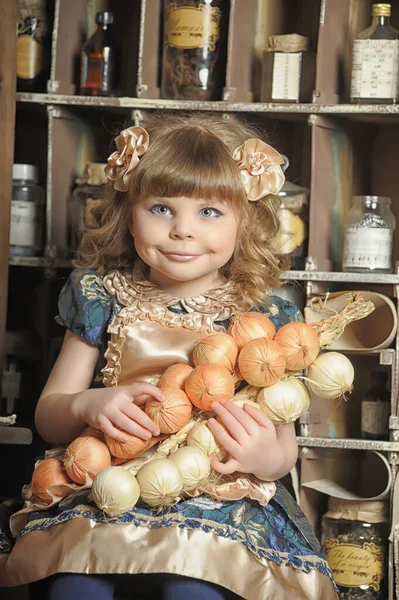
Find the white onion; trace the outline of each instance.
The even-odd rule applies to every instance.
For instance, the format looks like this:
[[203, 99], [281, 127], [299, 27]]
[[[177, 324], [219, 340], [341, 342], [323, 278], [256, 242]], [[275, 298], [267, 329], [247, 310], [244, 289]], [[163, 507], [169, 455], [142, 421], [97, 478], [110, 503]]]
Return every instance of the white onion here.
[[201, 421], [195, 425], [188, 435], [187, 440], [187, 446], [196, 446], [201, 450], [209, 457], [215, 458], [221, 462], [228, 454], [225, 450], [218, 442], [208, 427], [206, 421]]
[[261, 388], [254, 386], [252, 386], [248, 385], [234, 395], [233, 400], [237, 400], [243, 398], [250, 400], [255, 401], [258, 394]]
[[183, 479], [183, 490], [191, 490], [196, 488], [203, 480], [207, 478], [210, 472], [210, 459], [201, 449], [195, 446], [186, 446], [179, 449], [170, 456], [170, 460], [174, 462], [179, 469]]
[[232, 401], [235, 404], [241, 408], [244, 408], [244, 405], [247, 405], [260, 409], [260, 407], [258, 403], [252, 400], [247, 399], [242, 397], [240, 398], [236, 398], [234, 397]]
[[297, 378], [291, 377], [264, 388], [260, 391], [257, 397], [257, 402], [262, 411], [275, 423], [288, 423], [294, 421], [300, 416], [306, 412], [310, 403], [310, 398], [309, 393], [305, 386]]
[[329, 351], [318, 356], [314, 362], [309, 366], [308, 375], [308, 381], [312, 390], [317, 396], [327, 399], [334, 399], [342, 397], [351, 392], [353, 388], [354, 372], [353, 366], [349, 359], [341, 353]]
[[133, 508], [139, 499], [140, 491], [139, 485], [135, 477], [129, 471], [122, 467], [116, 466], [112, 466], [104, 469], [97, 474], [94, 480], [91, 493], [93, 499], [98, 508], [111, 516], [118, 516]]
[[151, 507], [158, 507], [171, 505], [182, 490], [183, 486], [183, 479], [179, 469], [174, 462], [166, 458], [159, 458], [151, 461], [143, 466], [137, 474], [137, 478], [140, 488], [140, 498]]

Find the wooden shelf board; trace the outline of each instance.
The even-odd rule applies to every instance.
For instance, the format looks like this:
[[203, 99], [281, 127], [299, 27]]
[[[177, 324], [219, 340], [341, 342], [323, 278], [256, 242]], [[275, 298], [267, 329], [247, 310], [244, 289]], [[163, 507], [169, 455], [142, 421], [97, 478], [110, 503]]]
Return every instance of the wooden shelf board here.
[[292, 270], [285, 272], [282, 276], [283, 280], [303, 281], [326, 282], [339, 282], [375, 284], [384, 284], [399, 285], [399, 274], [371, 273], [336, 272], [306, 271], [298, 271]]
[[8, 426], [10, 427], [0, 426], [0, 445], [31, 445], [33, 438], [33, 434], [30, 428], [20, 427]]
[[386, 105], [364, 104], [360, 105], [354, 104], [326, 104], [304, 103], [300, 104], [292, 103], [231, 102], [221, 101], [200, 101], [153, 99], [128, 97], [98, 97], [45, 93], [34, 93], [18, 92], [17, 97], [17, 102], [26, 103], [95, 107], [104, 108], [148, 109], [167, 110], [193, 110], [219, 112], [273, 113], [304, 114], [359, 115], [371, 115], [386, 116], [399, 115], [399, 105], [392, 104]]
[[384, 451], [399, 452], [399, 442], [366, 440], [346, 438], [338, 439], [297, 436], [297, 442], [300, 447], [315, 448], [331, 448], [353, 450], [367, 450]]

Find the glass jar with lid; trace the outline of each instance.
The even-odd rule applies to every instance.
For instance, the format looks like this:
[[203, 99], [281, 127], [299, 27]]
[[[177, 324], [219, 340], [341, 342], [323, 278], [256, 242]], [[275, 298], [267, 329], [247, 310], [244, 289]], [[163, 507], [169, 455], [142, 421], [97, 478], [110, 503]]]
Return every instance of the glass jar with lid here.
[[392, 272], [392, 266], [393, 240], [396, 223], [395, 218], [390, 208], [391, 204], [391, 199], [387, 197], [366, 195], [368, 196], [353, 196], [352, 205], [348, 213], [346, 221], [344, 247], [342, 266], [343, 271], [364, 272]]
[[388, 520], [388, 501], [346, 500], [335, 498], [330, 498], [328, 504], [328, 512], [322, 517], [322, 544], [325, 550], [328, 563], [340, 592], [340, 600], [387, 600], [387, 568], [389, 527]]
[[[279, 218], [281, 227], [278, 242], [278, 250], [283, 254], [289, 254], [291, 261], [292, 269], [305, 269], [307, 250], [308, 224], [308, 208], [309, 190], [292, 182], [286, 180], [278, 195], [280, 202]], [[282, 155], [284, 160], [282, 168], [285, 173], [289, 166], [289, 160], [286, 155]]]
[[44, 188], [38, 185], [38, 169], [36, 165], [22, 164], [13, 164], [13, 177], [9, 247], [10, 254], [20, 256], [39, 256], [43, 253], [44, 239], [45, 211], [45, 192]]

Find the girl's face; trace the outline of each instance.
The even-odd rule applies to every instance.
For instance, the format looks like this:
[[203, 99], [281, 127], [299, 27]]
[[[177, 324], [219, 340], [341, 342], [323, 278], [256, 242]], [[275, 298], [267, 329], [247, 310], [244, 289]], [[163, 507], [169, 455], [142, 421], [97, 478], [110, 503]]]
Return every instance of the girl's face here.
[[133, 205], [133, 223], [131, 229], [137, 253], [150, 268], [149, 280], [178, 297], [187, 297], [199, 295], [220, 284], [223, 280], [218, 271], [227, 263], [233, 254], [237, 236], [238, 220], [236, 215], [227, 203], [184, 197], [162, 198], [150, 197]]

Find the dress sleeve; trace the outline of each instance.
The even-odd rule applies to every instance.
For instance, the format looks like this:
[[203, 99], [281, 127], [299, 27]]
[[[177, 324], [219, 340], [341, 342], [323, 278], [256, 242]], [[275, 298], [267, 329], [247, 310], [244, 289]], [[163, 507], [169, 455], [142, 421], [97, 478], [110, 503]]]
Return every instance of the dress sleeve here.
[[99, 347], [102, 343], [104, 334], [107, 328], [111, 313], [111, 297], [103, 287], [102, 277], [93, 270], [83, 269], [77, 269], [72, 272], [60, 293], [58, 304], [59, 313], [57, 321], [70, 331], [83, 339], [90, 344]]
[[304, 322], [304, 318], [300, 310], [291, 302], [278, 296], [271, 295], [269, 298], [270, 303], [268, 307], [262, 311], [274, 324], [277, 330], [287, 323], [295, 321]]

